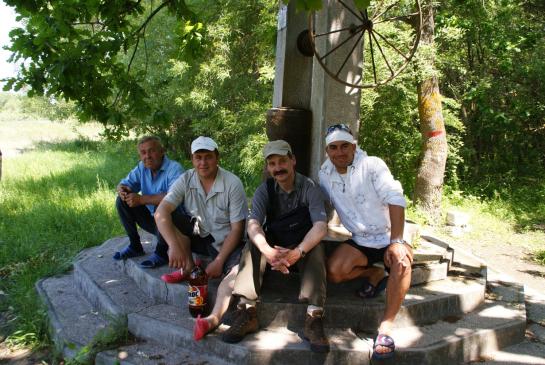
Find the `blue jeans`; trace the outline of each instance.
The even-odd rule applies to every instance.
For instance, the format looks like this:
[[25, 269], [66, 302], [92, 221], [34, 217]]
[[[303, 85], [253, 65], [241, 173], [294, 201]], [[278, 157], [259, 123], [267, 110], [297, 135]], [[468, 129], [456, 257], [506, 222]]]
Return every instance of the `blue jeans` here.
[[116, 198], [116, 208], [122, 224], [130, 240], [130, 248], [138, 252], [142, 251], [143, 249], [137, 229], [138, 225], [144, 230], [156, 236], [157, 238], [157, 244], [154, 253], [168, 261], [168, 245], [160, 234], [155, 223], [154, 217], [145, 205], [134, 207], [130, 207], [119, 197]]

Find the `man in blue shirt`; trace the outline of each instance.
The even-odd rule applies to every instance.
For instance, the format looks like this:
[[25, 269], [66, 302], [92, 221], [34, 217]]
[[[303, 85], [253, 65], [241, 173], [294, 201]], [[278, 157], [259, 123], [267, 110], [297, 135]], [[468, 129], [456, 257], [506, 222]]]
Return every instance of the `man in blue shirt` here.
[[168, 246], [157, 229], [153, 215], [155, 210], [166, 194], [171, 186], [184, 171], [180, 164], [167, 158], [159, 138], [155, 136], [145, 136], [139, 140], [137, 145], [140, 161], [136, 167], [122, 180], [117, 187], [118, 196], [116, 202], [116, 207], [122, 224], [130, 240], [130, 244], [122, 250], [114, 254], [113, 259], [118, 260], [124, 260], [128, 258], [145, 255], [137, 229], [137, 225], [146, 231], [153, 234], [157, 237], [157, 243], [155, 251], [149, 258], [140, 264], [145, 268], [155, 268], [168, 263]]

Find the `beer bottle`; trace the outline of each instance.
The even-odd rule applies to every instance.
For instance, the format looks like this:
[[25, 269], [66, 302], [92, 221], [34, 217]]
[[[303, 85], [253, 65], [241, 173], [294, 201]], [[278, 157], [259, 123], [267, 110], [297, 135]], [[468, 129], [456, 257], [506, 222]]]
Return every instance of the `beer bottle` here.
[[201, 262], [197, 260], [196, 264], [190, 274], [188, 286], [188, 308], [192, 317], [196, 318], [200, 314], [202, 318], [207, 315], [208, 278], [206, 273], [202, 266]]

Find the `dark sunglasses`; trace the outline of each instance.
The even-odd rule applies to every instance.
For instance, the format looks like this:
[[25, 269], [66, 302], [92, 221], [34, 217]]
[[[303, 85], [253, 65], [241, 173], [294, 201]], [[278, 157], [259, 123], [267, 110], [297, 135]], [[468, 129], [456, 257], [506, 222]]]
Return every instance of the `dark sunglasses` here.
[[329, 126], [327, 129], [326, 136], [330, 134], [336, 130], [341, 130], [347, 132], [352, 135], [353, 135], [351, 130], [349, 126], [345, 124], [341, 123], [342, 124], [337, 124]]

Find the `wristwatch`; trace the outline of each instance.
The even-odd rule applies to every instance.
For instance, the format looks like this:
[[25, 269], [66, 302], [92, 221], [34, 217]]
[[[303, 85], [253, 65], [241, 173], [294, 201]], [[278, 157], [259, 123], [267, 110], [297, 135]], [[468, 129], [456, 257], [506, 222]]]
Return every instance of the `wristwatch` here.
[[300, 246], [297, 246], [297, 248], [299, 251], [301, 256], [299, 257], [304, 258], [306, 254], [306, 253]]
[[403, 239], [396, 238], [398, 239], [394, 239], [390, 240], [390, 244], [397, 243], [404, 244], [408, 243]]

